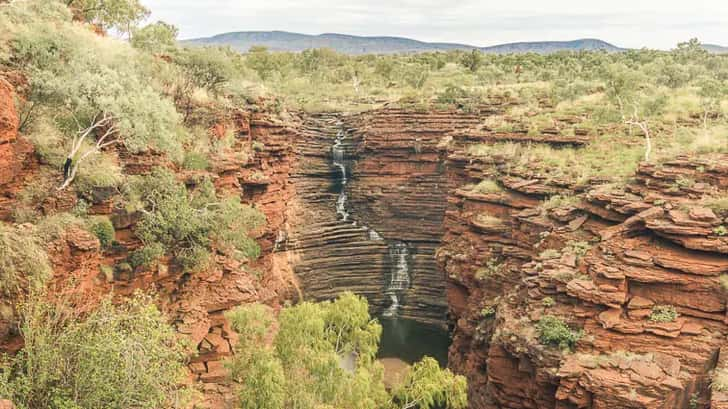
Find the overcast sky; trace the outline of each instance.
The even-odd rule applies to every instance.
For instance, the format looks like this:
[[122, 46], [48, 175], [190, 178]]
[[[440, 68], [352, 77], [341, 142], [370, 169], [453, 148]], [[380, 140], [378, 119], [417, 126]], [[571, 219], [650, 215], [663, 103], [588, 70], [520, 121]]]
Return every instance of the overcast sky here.
[[162, 20], [179, 26], [181, 39], [207, 36], [233, 31], [260, 31], [279, 30], [312, 34], [331, 32], [359, 35], [404, 36], [424, 41], [453, 42], [484, 46], [520, 41], [564, 40], [582, 38], [599, 38], [622, 47], [671, 49], [679, 42], [697, 36], [702, 42], [728, 46], [728, 0], [422, 0], [244, 0], [142, 0], [153, 12], [151, 20]]

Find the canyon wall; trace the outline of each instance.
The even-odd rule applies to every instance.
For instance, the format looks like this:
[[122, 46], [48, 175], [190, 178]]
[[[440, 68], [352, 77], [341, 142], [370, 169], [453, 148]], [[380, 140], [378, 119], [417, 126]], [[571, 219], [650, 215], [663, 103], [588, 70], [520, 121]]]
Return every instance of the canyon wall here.
[[[119, 190], [97, 191], [82, 195], [89, 203], [89, 216], [109, 216], [115, 228], [114, 245], [102, 250], [97, 237], [79, 226], [69, 225], [46, 245], [53, 271], [49, 284], [49, 296], [66, 298], [81, 313], [95, 307], [102, 298], [112, 294], [116, 297], [127, 296], [138, 290], [156, 292], [161, 309], [167, 314], [177, 330], [191, 340], [189, 382], [200, 384], [203, 395], [197, 407], [216, 408], [230, 407], [233, 397], [223, 360], [231, 355], [236, 336], [223, 316], [226, 311], [238, 305], [259, 302], [279, 308], [282, 300], [298, 300], [297, 282], [286, 260], [281, 261], [273, 251], [280, 233], [285, 230], [285, 206], [295, 192], [288, 176], [296, 161], [292, 143], [298, 138], [297, 117], [285, 118], [285, 123], [276, 115], [237, 110], [220, 116], [219, 121], [210, 131], [213, 138], [230, 130], [234, 135], [233, 146], [212, 158], [208, 171], [192, 171], [181, 169], [161, 155], [151, 152], [132, 154], [120, 148], [117, 153], [125, 175], [145, 174], [158, 165], [172, 168], [185, 183], [192, 185], [202, 176], [210, 177], [219, 193], [240, 195], [243, 202], [258, 208], [266, 215], [267, 223], [253, 234], [261, 247], [262, 255], [258, 260], [246, 263], [216, 253], [211, 268], [196, 274], [184, 274], [165, 259], [149, 269], [132, 269], [126, 261], [129, 254], [142, 245], [132, 231], [141, 215], [127, 212], [122, 203]], [[0, 220], [10, 222], [23, 190], [45, 178], [39, 171], [39, 157], [17, 132], [18, 124], [11, 101], [5, 104], [13, 89], [0, 82], [0, 168], [3, 174], [0, 183]], [[15, 320], [8, 312], [17, 300], [3, 297], [0, 301], [4, 313], [0, 322], [0, 346], [3, 351], [15, 352], [23, 346]], [[33, 205], [43, 217], [73, 210], [81, 196], [70, 190], [59, 193], [51, 186], [52, 192]], [[54, 184], [61, 175], [51, 175]], [[31, 227], [21, 224], [20, 229]]]
[[[405, 289], [396, 291], [399, 305], [397, 315], [408, 318], [445, 327], [447, 306], [442, 271], [435, 261], [434, 254], [441, 238], [448, 183], [443, 166], [446, 152], [445, 136], [478, 123], [478, 115], [457, 115], [451, 112], [410, 112], [393, 109], [385, 109], [358, 115], [320, 115], [310, 117], [303, 127], [303, 135], [298, 146], [299, 166], [292, 176], [297, 193], [296, 198], [289, 204], [289, 220], [293, 221], [286, 245], [287, 258], [291, 260], [306, 297], [318, 300], [332, 299], [342, 291], [348, 290], [367, 296], [375, 314], [385, 313], [394, 303], [389, 293], [394, 272], [404, 262], [410, 279]], [[332, 148], [339, 133], [347, 179], [346, 185], [341, 185], [340, 170], [333, 163]], [[345, 201], [337, 214], [337, 200]], [[341, 199], [341, 188], [346, 195]]]
[[[622, 188], [596, 180], [585, 183], [553, 177], [531, 168], [510, 166], [508, 158], [495, 154], [485, 158], [467, 154], [467, 146], [475, 140], [464, 137], [457, 140], [447, 161], [450, 178], [471, 186], [485, 179], [496, 181], [504, 190], [483, 195], [467, 187], [453, 190], [445, 220], [445, 236], [437, 258], [448, 274], [448, 297], [452, 314], [457, 321], [450, 356], [450, 367], [468, 376], [471, 408], [701, 408], [710, 406], [710, 376], [727, 338], [726, 297], [718, 278], [728, 272], [727, 241], [719, 227], [726, 221], [698, 203], [701, 196], [725, 194], [728, 184], [725, 154], [678, 158], [658, 165], [641, 164], [633, 181]], [[540, 343], [536, 324], [546, 315], [561, 317], [570, 327], [583, 329], [583, 335], [572, 352]], [[654, 305], [674, 306], [678, 318], [661, 322], [650, 319]], [[573, 199], [552, 207], [542, 206], [542, 200], [557, 194]], [[553, 144], [563, 143], [558, 135], [549, 135], [540, 141]], [[476, 142], [491, 142], [496, 135], [479, 135]]]

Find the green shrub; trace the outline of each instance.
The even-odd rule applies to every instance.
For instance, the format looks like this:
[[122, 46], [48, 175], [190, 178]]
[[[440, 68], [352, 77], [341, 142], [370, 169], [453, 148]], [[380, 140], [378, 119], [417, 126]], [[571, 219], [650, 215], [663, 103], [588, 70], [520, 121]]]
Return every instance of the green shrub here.
[[188, 152], [185, 156], [182, 166], [186, 169], [191, 170], [205, 170], [209, 169], [209, 161], [207, 155], [201, 153], [193, 152]]
[[136, 206], [144, 210], [144, 215], [135, 228], [135, 233], [149, 250], [142, 250], [136, 260], [130, 260], [133, 265], [144, 265], [152, 258], [145, 255], [158, 256], [161, 249], [168, 254], [186, 271], [198, 271], [205, 268], [210, 260], [212, 250], [241, 259], [252, 259], [258, 257], [260, 250], [258, 244], [246, 234], [265, 222], [265, 217], [258, 211], [248, 206], [242, 205], [237, 198], [220, 199], [216, 195], [214, 187], [208, 179], [200, 180], [196, 188], [190, 192], [168, 169], [156, 168], [151, 175], [134, 178], [127, 192], [128, 201]]
[[96, 235], [100, 242], [102, 248], [107, 248], [111, 246], [114, 241], [115, 237], [115, 231], [114, 227], [112, 223], [108, 217], [98, 217], [91, 220], [90, 231]]
[[490, 179], [486, 179], [482, 181], [472, 189], [473, 192], [481, 194], [495, 194], [503, 192], [503, 188], [494, 181]]
[[478, 280], [483, 280], [497, 275], [501, 273], [504, 267], [502, 263], [497, 259], [491, 259], [487, 261], [486, 266], [477, 270], [475, 275]]
[[495, 308], [491, 307], [493, 306], [489, 306], [484, 308], [481, 310], [481, 316], [484, 318], [490, 318], [494, 316], [495, 316], [496, 312]]
[[542, 305], [546, 308], [550, 308], [554, 306], [555, 304], [555, 300], [551, 297], [545, 297], [542, 301]]
[[134, 251], [129, 255], [128, 260], [129, 265], [132, 270], [142, 267], [147, 268], [153, 266], [155, 262], [165, 255], [165, 249], [160, 243], [150, 243], [141, 248]]
[[547, 249], [539, 254], [539, 258], [543, 260], [555, 259], [561, 257], [561, 253], [557, 250], [553, 249]]
[[556, 346], [562, 349], [572, 349], [582, 336], [582, 330], [574, 331], [560, 318], [550, 315], [546, 315], [541, 318], [537, 324], [537, 328], [539, 333], [539, 339], [541, 343], [545, 345]]
[[159, 22], [147, 25], [143, 28], [132, 31], [131, 45], [136, 48], [144, 50], [153, 53], [163, 53], [171, 51], [175, 49], [177, 36], [179, 31], [175, 26], [159, 21]]
[[13, 401], [18, 407], [27, 409], [64, 408], [102, 408], [124, 409], [133, 407], [151, 409], [181, 405], [184, 389], [180, 386], [185, 376], [185, 349], [178, 341], [177, 334], [149, 298], [139, 295], [119, 304], [112, 303], [108, 298], [100, 306], [85, 317], [79, 317], [71, 305], [51, 305], [40, 296], [24, 305], [22, 331], [25, 348], [4, 367], [0, 382], [0, 395]]
[[[382, 367], [376, 359], [382, 329], [378, 322], [370, 317], [368, 302], [361, 297], [346, 292], [333, 302], [312, 303], [306, 302], [281, 310], [276, 331], [272, 329], [273, 317], [271, 308], [258, 305], [242, 306], [226, 314], [234, 330], [240, 334], [233, 358], [227, 362], [239, 401], [237, 407], [248, 408], [317, 407], [375, 409], [392, 407], [393, 400], [401, 407], [411, 407], [415, 401], [420, 408], [433, 408], [436, 404], [453, 409], [466, 408], [466, 383], [464, 377], [454, 375], [448, 369], [441, 369], [435, 359], [427, 358], [413, 366], [406, 380], [390, 395], [384, 386]], [[273, 335], [273, 346], [266, 341]], [[347, 356], [355, 361], [346, 364]]]
[[585, 241], [579, 241], [569, 240], [566, 245], [566, 250], [571, 252], [579, 258], [585, 256], [592, 247], [592, 245]]
[[148, 16], [150, 11], [143, 6], [139, 0], [64, 0], [72, 9], [77, 10], [80, 15], [87, 21], [95, 24], [105, 29], [115, 28], [121, 31], [127, 30]]
[[542, 203], [541, 207], [547, 210], [552, 210], [558, 208], [569, 207], [574, 206], [579, 203], [581, 199], [577, 196], [554, 195], [550, 197]]
[[728, 235], [728, 229], [724, 224], [713, 229], [714, 234], [721, 237]]
[[652, 312], [649, 316], [649, 320], [653, 322], [664, 323], [673, 322], [677, 319], [679, 315], [675, 307], [671, 305], [657, 305], [652, 308]]
[[[12, 227], [0, 221], [0, 292], [6, 299], [15, 299], [21, 293], [42, 285], [52, 274], [51, 264], [44, 246], [45, 242], [39, 237], [35, 228], [31, 227]], [[30, 284], [30, 288], [25, 287], [26, 282]]]
[[728, 195], [724, 196], [720, 196], [706, 199], [702, 201], [702, 204], [712, 210], [717, 214], [724, 214], [728, 213]]
[[215, 93], [221, 92], [234, 74], [235, 68], [233, 64], [232, 51], [216, 47], [195, 47], [178, 50], [173, 60], [187, 73], [188, 77], [196, 86]]

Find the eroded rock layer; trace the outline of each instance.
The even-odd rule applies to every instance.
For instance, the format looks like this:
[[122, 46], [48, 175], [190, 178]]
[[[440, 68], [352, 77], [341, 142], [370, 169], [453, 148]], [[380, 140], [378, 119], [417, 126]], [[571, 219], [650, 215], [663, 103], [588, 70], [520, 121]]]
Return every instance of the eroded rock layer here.
[[[478, 124], [478, 115], [459, 115], [452, 112], [410, 112], [389, 109], [353, 116], [320, 115], [311, 117], [304, 126], [299, 150], [299, 167], [293, 178], [297, 193], [295, 203], [290, 203], [289, 220], [296, 220], [286, 246], [306, 296], [317, 300], [333, 298], [342, 291], [349, 290], [366, 296], [377, 314], [392, 307], [391, 289], [394, 271], [404, 263], [410, 279], [405, 288], [396, 292], [399, 316], [444, 326], [447, 308], [443, 275], [434, 258], [435, 249], [440, 245], [448, 184], [443, 167], [446, 150], [446, 136]], [[342, 148], [348, 183], [342, 187], [340, 171], [333, 163], [332, 147], [339, 132], [343, 132]], [[336, 207], [343, 187], [346, 193], [344, 208], [347, 220]], [[406, 248], [405, 255], [395, 247]]]
[[[470, 405], [474, 408], [674, 408], [707, 407], [711, 399], [710, 378], [726, 339], [726, 297], [718, 278], [728, 272], [728, 261], [723, 216], [699, 205], [702, 196], [726, 194], [726, 155], [710, 155], [700, 158], [679, 158], [660, 165], [640, 165], [635, 181], [621, 188], [593, 181], [577, 185], [522, 168], [511, 167], [503, 156], [471, 157], [456, 145], [448, 160], [449, 177], [467, 186], [489, 179], [498, 183], [503, 189], [485, 194], [463, 187], [452, 192], [445, 220], [445, 236], [437, 257], [448, 276], [448, 301], [457, 323], [450, 353], [450, 366], [469, 377]], [[584, 330], [572, 353], [541, 343], [537, 323], [546, 315], [559, 317], [572, 328]], [[541, 201], [557, 193], [573, 199], [545, 207]], [[658, 305], [678, 314], [660, 319], [653, 316]], [[677, 183], [689, 177], [693, 184]]]

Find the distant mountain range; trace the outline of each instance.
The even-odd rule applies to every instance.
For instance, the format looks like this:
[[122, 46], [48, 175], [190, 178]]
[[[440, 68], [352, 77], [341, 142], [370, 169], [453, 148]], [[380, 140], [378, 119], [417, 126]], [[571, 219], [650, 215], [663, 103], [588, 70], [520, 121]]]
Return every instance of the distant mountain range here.
[[318, 35], [310, 35], [278, 31], [249, 31], [247, 32], [234, 32], [221, 34], [211, 37], [186, 40], [181, 43], [192, 45], [212, 45], [229, 46], [241, 52], [247, 51], [253, 46], [263, 46], [272, 51], [284, 51], [299, 52], [307, 49], [324, 48], [329, 48], [341, 53], [352, 54], [380, 54], [411, 53], [431, 51], [464, 50], [477, 49], [487, 53], [524, 53], [528, 52], [543, 53], [549, 53], [566, 50], [572, 51], [585, 50], [604, 50], [612, 52], [622, 51], [623, 49], [598, 39], [582, 39], [570, 41], [557, 41], [525, 42], [504, 44], [486, 47], [478, 47], [466, 44], [448, 43], [429, 43], [401, 37], [367, 37], [330, 33]]
[[702, 44], [703, 48], [712, 53], [719, 54], [728, 54], [728, 47], [710, 44]]

